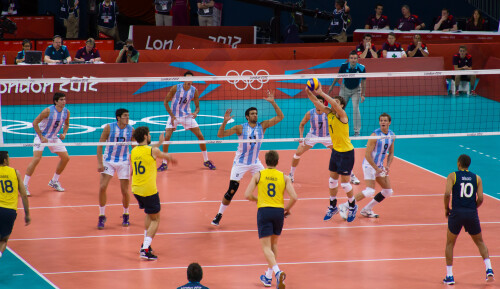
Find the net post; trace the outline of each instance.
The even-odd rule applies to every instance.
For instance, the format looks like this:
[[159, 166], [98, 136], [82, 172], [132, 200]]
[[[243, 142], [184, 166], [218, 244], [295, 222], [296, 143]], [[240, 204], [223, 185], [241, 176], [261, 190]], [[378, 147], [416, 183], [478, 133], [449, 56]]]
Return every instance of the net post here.
[[0, 145], [3, 145], [4, 143], [3, 133], [2, 118], [1, 112], [2, 108], [1, 99], [2, 99], [2, 95], [0, 92]]

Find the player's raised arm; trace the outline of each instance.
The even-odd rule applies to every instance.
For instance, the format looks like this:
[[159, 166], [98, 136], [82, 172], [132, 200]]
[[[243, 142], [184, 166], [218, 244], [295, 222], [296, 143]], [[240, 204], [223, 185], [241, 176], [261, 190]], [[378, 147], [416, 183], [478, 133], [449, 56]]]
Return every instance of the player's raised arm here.
[[277, 104], [274, 97], [274, 91], [267, 90], [267, 97], [265, 98], [264, 99], [272, 104], [273, 108], [275, 109], [276, 115], [276, 116], [268, 120], [266, 120], [261, 123], [262, 127], [264, 130], [275, 125], [285, 118], [283, 113]]
[[328, 107], [323, 104], [309, 89], [307, 86], [305, 90], [307, 95], [311, 102], [315, 105], [316, 109], [320, 110], [322, 112], [327, 114], [331, 112], [332, 110]]
[[159, 150], [159, 146], [164, 142], [164, 133], [161, 133], [159, 137], [159, 140], [157, 144], [152, 147], [152, 151], [151, 152], [152, 156], [156, 159], [158, 158], [163, 159], [165, 159], [174, 165], [177, 164], [177, 160], [170, 155], [172, 154], [165, 153]]
[[[96, 151], [98, 165], [97, 170], [99, 172], [103, 172], [104, 170], [102, 154], [103, 156], [103, 146], [97, 146], [97, 153]], [[110, 132], [110, 127], [108, 123], [104, 128], [99, 140], [99, 142], [106, 142], [107, 138], [108, 139]]]
[[234, 134], [241, 135], [242, 131], [242, 127], [243, 126], [239, 125], [234, 126], [229, 129], [225, 129], [226, 124], [234, 117], [231, 115], [232, 109], [228, 109], [225, 113], [223, 121], [218, 131], [217, 137], [221, 138], [229, 136]]
[[331, 105], [333, 110], [335, 111], [338, 116], [340, 121], [344, 123], [348, 122], [347, 114], [346, 113], [340, 104], [335, 99], [331, 97], [327, 94], [322, 91], [321, 83], [316, 91], [315, 89], [315, 94], [323, 96], [324, 99]]

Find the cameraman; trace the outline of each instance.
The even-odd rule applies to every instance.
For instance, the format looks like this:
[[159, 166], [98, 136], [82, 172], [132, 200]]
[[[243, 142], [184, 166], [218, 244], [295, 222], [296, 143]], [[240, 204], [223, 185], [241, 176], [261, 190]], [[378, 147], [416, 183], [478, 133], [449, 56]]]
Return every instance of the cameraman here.
[[123, 47], [120, 51], [118, 56], [116, 60], [116, 63], [137, 63], [139, 58], [139, 53], [133, 46], [133, 42], [131, 39], [127, 39], [124, 46]]

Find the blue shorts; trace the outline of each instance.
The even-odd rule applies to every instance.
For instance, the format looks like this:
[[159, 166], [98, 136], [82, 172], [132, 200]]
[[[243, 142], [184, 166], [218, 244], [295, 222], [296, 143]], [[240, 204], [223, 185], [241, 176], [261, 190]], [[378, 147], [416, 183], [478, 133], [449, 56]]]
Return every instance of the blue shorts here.
[[144, 209], [145, 214], [155, 214], [160, 212], [161, 208], [160, 200], [159, 197], [159, 193], [155, 194], [150, 196], [145, 197], [134, 194], [134, 195], [138, 202], [139, 206], [140, 209]]
[[257, 216], [257, 220], [259, 239], [265, 237], [273, 235], [281, 235], [282, 230], [284, 222], [284, 208], [268, 207], [262, 207], [258, 209]]
[[481, 233], [480, 221], [478, 215], [477, 210], [452, 210], [448, 218], [448, 228], [452, 234], [458, 235], [464, 226], [466, 232], [467, 232], [471, 235], [475, 235]]
[[332, 149], [329, 166], [329, 170], [332, 172], [336, 172], [340, 175], [351, 175], [351, 172], [354, 166], [355, 160], [355, 156], [354, 149], [350, 151], [344, 152], [338, 152], [333, 149]]
[[17, 215], [17, 211], [13, 209], [11, 209], [0, 207], [0, 239], [7, 237], [11, 234]]

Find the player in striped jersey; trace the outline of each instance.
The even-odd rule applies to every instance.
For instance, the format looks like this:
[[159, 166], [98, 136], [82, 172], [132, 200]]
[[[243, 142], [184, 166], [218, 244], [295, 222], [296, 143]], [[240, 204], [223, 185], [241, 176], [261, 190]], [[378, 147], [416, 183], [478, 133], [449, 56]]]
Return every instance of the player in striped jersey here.
[[[184, 81], [186, 82], [172, 86], [164, 100], [164, 105], [169, 115], [165, 130], [165, 140], [169, 141], [173, 133], [179, 124], [183, 126], [185, 130], [190, 130], [200, 140], [204, 140], [204, 137], [195, 119], [200, 111], [199, 102], [199, 91], [192, 85], [192, 81]], [[212, 161], [208, 159], [206, 144], [200, 144], [200, 148], [203, 156], [204, 161], [203, 165], [211, 170], [215, 170], [216, 168]], [[161, 165], [158, 167], [158, 171], [165, 171], [168, 167], [166, 158], [164, 159]], [[189, 71], [184, 73], [184, 77], [192, 77], [193, 73]], [[195, 105], [195, 111], [191, 112], [190, 104], [192, 100]], [[168, 153], [168, 145], [163, 145], [163, 152]], [[170, 101], [172, 105], [168, 105]]]
[[[129, 207], [130, 197], [128, 192], [130, 172], [129, 149], [129, 145], [114, 145], [107, 146], [103, 157], [102, 146], [97, 146], [97, 160], [98, 164], [97, 171], [100, 172], [99, 205], [100, 214], [99, 215], [97, 229], [104, 229], [104, 224], [106, 221], [105, 212], [106, 198], [106, 191], [109, 183], [115, 172], [120, 181], [120, 185], [122, 196], [123, 212], [122, 219], [122, 226], [126, 227], [129, 226]], [[125, 109], [121, 108], [115, 111], [116, 122], [106, 124], [100, 138], [99, 142], [127, 142], [134, 141], [133, 135], [134, 129], [129, 123], [129, 111]]]
[[7, 151], [0, 151], [0, 257], [1, 257], [6, 248], [8, 240], [12, 231], [17, 214], [18, 202], [19, 195], [21, 197], [25, 214], [25, 224], [29, 225], [31, 221], [29, 209], [29, 203], [24, 185], [21, 182], [21, 176], [17, 170], [9, 166], [9, 156]]
[[[359, 193], [355, 197], [356, 201], [358, 202], [366, 197], [372, 197], [375, 193], [375, 182], [376, 182], [383, 188], [360, 212], [361, 215], [369, 218], [377, 218], [380, 216], [374, 213], [372, 209], [375, 205], [381, 202], [386, 198], [390, 197], [393, 193], [391, 186], [389, 175], [389, 171], [394, 157], [394, 147], [395, 135], [393, 131], [389, 129], [392, 120], [390, 115], [386, 113], [382, 113], [379, 117], [379, 123], [380, 127], [373, 132], [370, 136], [382, 137], [378, 139], [369, 139], [367, 145], [365, 152], [365, 157], [362, 164], [366, 186], [365, 190]], [[347, 202], [339, 206], [339, 213], [342, 218], [346, 219], [347, 211]], [[387, 155], [386, 165], [384, 167], [384, 161]]]
[[234, 126], [229, 129], [225, 129], [226, 124], [234, 117], [230, 115], [233, 110], [229, 109], [225, 112], [224, 119], [219, 129], [217, 137], [221, 138], [237, 134], [239, 140], [246, 140], [251, 139], [256, 141], [254, 142], [239, 143], [237, 152], [234, 159], [230, 177], [229, 187], [222, 200], [219, 211], [213, 220], [212, 225], [218, 226], [225, 210], [230, 203], [239, 186], [240, 181], [248, 170], [253, 174], [265, 168], [259, 160], [259, 155], [261, 143], [260, 140], [264, 139], [264, 134], [267, 129], [275, 125], [284, 119], [284, 115], [274, 99], [274, 92], [268, 91], [265, 100], [271, 103], [276, 112], [276, 116], [272, 118], [259, 123], [257, 108], [253, 107], [248, 108], [245, 112], [247, 123]]
[[[53, 99], [53, 105], [44, 109], [35, 119], [33, 122], [33, 127], [36, 133], [33, 150], [33, 158], [28, 166], [24, 179], [24, 184], [28, 197], [30, 194], [28, 188], [30, 179], [33, 174], [35, 169], [41, 160], [43, 151], [46, 146], [40, 146], [40, 143], [55, 143], [62, 144], [62, 140], [64, 140], [69, 129], [70, 117], [70, 111], [65, 107], [66, 103], [65, 94], [59, 92], [54, 94]], [[65, 147], [63, 146], [49, 146], [49, 150], [53, 153], [56, 153], [60, 158], [56, 171], [52, 179], [48, 185], [56, 190], [61, 192], [64, 191], [59, 182], [59, 177], [69, 161], [69, 156]], [[63, 127], [63, 133], [58, 135], [61, 129]]]

